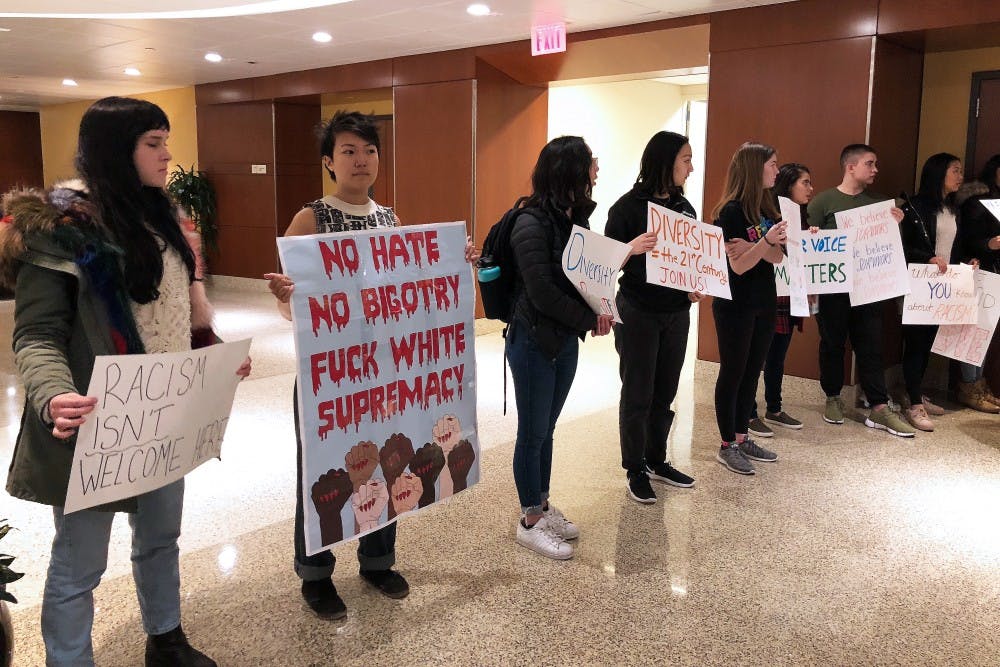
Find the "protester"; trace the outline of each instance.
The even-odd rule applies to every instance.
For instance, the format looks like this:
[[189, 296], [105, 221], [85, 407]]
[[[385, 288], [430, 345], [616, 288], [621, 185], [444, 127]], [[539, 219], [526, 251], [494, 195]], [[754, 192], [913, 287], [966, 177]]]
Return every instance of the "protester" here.
[[[48, 665], [92, 665], [93, 592], [106, 568], [109, 537], [116, 510], [128, 512], [132, 535], [132, 566], [146, 635], [145, 664], [211, 666], [217, 664], [189, 644], [181, 626], [178, 550], [184, 491], [184, 479], [130, 499], [68, 514], [64, 510], [77, 432], [98, 401], [86, 395], [96, 356], [188, 351], [193, 340], [211, 339], [211, 310], [196, 268], [196, 259], [164, 188], [171, 156], [166, 144], [171, 130], [167, 115], [154, 103], [112, 96], [93, 103], [81, 118], [76, 166], [83, 181], [63, 184], [48, 192], [14, 192], [6, 196], [4, 207], [13, 220], [0, 231], [0, 282], [16, 286], [13, 343], [17, 368], [26, 389], [26, 403], [6, 487], [12, 496], [53, 506], [55, 533], [40, 614]], [[251, 372], [249, 358], [237, 372], [243, 378]]]
[[736, 151], [729, 165], [724, 193], [712, 212], [712, 218], [722, 230], [727, 246], [729, 282], [733, 299], [713, 298], [712, 307], [719, 346], [720, 364], [715, 390], [716, 417], [722, 442], [716, 459], [733, 472], [748, 475], [756, 473], [750, 459], [765, 462], [777, 461], [777, 454], [759, 446], [748, 435], [748, 425], [755, 398], [757, 384], [775, 328], [776, 300], [773, 265], [782, 261], [787, 223], [782, 221], [771, 190], [778, 172], [776, 152], [773, 147], [748, 141]]
[[[622, 465], [626, 471], [628, 496], [638, 503], [655, 504], [656, 496], [649, 479], [680, 487], [693, 487], [694, 479], [676, 469], [667, 461], [667, 441], [675, 414], [671, 408], [684, 362], [690, 325], [690, 304], [703, 298], [699, 292], [690, 293], [646, 282], [646, 258], [638, 253], [625, 262], [616, 303], [622, 322], [614, 325], [615, 345], [619, 355], [622, 386], [619, 410], [619, 425]], [[611, 207], [604, 234], [626, 244], [646, 233], [648, 226], [648, 202], [653, 203], [697, 219], [695, 210], [683, 194], [683, 185], [692, 171], [692, 150], [686, 136], [660, 130], [648, 141], [641, 158], [639, 176], [633, 188]], [[655, 234], [649, 233], [649, 245], [655, 244]]]
[[[840, 396], [844, 383], [844, 357], [846, 341], [849, 337], [856, 356], [860, 386], [871, 408], [865, 422], [867, 427], [883, 430], [900, 437], [913, 437], [916, 431], [891, 409], [885, 382], [882, 358], [882, 301], [851, 307], [849, 293], [819, 294], [817, 320], [821, 339], [819, 353], [821, 386], [827, 396], [823, 419], [830, 424], [844, 424], [844, 405]], [[809, 222], [823, 229], [837, 229], [835, 213], [884, 201], [888, 198], [869, 192], [868, 188], [873, 182], [878, 172], [876, 152], [866, 144], [850, 144], [843, 149], [840, 159], [843, 175], [841, 184], [816, 196], [808, 205]], [[904, 212], [894, 207], [891, 214], [898, 223], [902, 221]]]

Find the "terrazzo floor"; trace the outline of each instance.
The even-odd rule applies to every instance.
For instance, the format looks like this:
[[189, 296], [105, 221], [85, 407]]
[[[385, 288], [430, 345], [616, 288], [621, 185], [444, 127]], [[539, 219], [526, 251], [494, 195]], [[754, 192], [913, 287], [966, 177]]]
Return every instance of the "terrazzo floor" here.
[[[270, 296], [258, 289], [213, 287], [220, 333], [228, 340], [253, 335], [254, 375], [240, 386], [221, 462], [210, 462], [188, 476], [181, 558], [184, 626], [192, 642], [223, 665], [876, 665], [1000, 665], [1000, 418], [959, 410], [939, 419], [937, 432], [904, 441], [851, 422], [835, 427], [822, 423], [819, 384], [794, 378], [785, 380], [786, 409], [806, 422], [802, 432], [783, 432], [765, 444], [780, 453], [777, 464], [759, 463], [756, 477], [736, 476], [715, 462], [714, 364], [690, 361], [684, 371], [671, 443], [671, 461], [698, 479], [693, 490], [657, 488], [658, 504], [643, 507], [627, 499], [617, 441], [617, 361], [610, 336], [584, 344], [575, 385], [557, 430], [552, 498], [583, 532], [573, 561], [549, 561], [513, 544], [517, 500], [510, 469], [516, 420], [511, 384], [506, 417], [502, 413], [502, 340], [496, 331], [477, 336], [482, 483], [399, 524], [397, 565], [411, 583], [412, 594], [400, 602], [381, 597], [358, 578], [353, 544], [339, 546], [335, 582], [350, 611], [344, 622], [321, 621], [304, 608], [291, 565], [294, 467], [291, 401], [293, 354], [289, 324], [276, 315]], [[18, 527], [1, 545], [28, 574], [11, 589], [21, 601], [13, 607], [18, 667], [44, 663], [39, 626], [40, 596], [52, 533], [50, 509], [5, 497], [0, 512]], [[144, 642], [129, 564], [127, 522], [116, 519], [106, 577], [96, 593], [95, 663], [109, 667], [141, 665]], [[23, 399], [7, 344], [0, 354], [0, 466], [9, 463]], [[13, 307], [0, 301], [0, 339], [9, 341]]]

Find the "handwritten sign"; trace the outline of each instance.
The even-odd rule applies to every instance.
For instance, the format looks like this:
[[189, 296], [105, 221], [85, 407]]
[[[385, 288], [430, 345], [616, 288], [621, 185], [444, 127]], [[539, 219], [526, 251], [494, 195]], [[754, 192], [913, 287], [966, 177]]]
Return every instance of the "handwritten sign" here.
[[977, 269], [974, 273], [978, 312], [978, 318], [975, 324], [940, 326], [931, 351], [937, 354], [981, 367], [984, 363], [1000, 317], [1000, 275]]
[[936, 264], [909, 264], [910, 293], [904, 298], [902, 324], [930, 324], [945, 325], [976, 324], [978, 320], [978, 308], [973, 267], [966, 265], [950, 265], [945, 273], [941, 273]]
[[98, 397], [98, 404], [78, 432], [64, 512], [69, 513], [128, 498], [160, 488], [176, 481], [208, 459], [218, 458], [239, 379], [236, 372], [247, 356], [252, 341], [248, 340], [216, 345], [187, 352], [133, 355], [100, 356], [96, 358], [87, 396]]
[[1000, 220], [1000, 199], [984, 199], [980, 201], [987, 211], [991, 213], [997, 220]]
[[657, 239], [656, 247], [646, 254], [646, 274], [648, 283], [665, 286], [687, 292], [698, 292], [702, 294], [731, 299], [728, 268], [722, 231], [719, 227], [701, 222], [683, 214], [649, 202], [647, 231], [655, 232]]
[[819, 230], [814, 233], [805, 233], [801, 236], [799, 247], [804, 258], [803, 267], [808, 294], [822, 294], [851, 292], [854, 284], [854, 271], [855, 267], [852, 238], [850, 232], [839, 230]]
[[401, 515], [429, 505], [467, 488], [479, 480], [479, 447], [477, 438], [473, 317], [475, 300], [471, 269], [464, 259], [466, 228], [462, 222], [281, 238], [278, 242], [283, 267], [297, 285], [291, 303], [297, 359], [299, 407], [306, 547], [309, 554], [380, 528]]
[[891, 200], [835, 213], [838, 229], [851, 231], [854, 249], [854, 283], [850, 295], [851, 306], [863, 305], [904, 295], [909, 291], [909, 274], [907, 270], [898, 224], [890, 213], [894, 203]]
[[565, 274], [597, 315], [608, 314], [613, 316], [615, 322], [622, 322], [615, 303], [616, 280], [622, 265], [631, 252], [628, 245], [581, 227], [574, 225], [569, 241], [564, 250], [562, 258], [562, 267]]
[[798, 239], [801, 234], [801, 208], [790, 199], [785, 197], [778, 197], [782, 219], [787, 223], [786, 254], [782, 261], [774, 266], [777, 296], [789, 296], [790, 314], [797, 317], [809, 317], [809, 306], [802, 265], [802, 254], [798, 244]]

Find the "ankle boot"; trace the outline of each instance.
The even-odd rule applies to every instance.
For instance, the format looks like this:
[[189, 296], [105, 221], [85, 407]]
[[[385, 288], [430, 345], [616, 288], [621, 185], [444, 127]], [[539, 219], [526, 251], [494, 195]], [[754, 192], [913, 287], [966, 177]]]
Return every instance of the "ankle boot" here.
[[217, 667], [217, 663], [191, 646], [188, 641], [180, 625], [172, 631], [158, 635], [148, 635], [146, 644], [145, 659], [145, 667]]
[[1000, 398], [993, 394], [989, 384], [983, 376], [977, 382], [982, 394], [983, 399], [988, 402], [999, 407], [1000, 407]]
[[959, 382], [958, 387], [958, 401], [962, 404], [975, 410], [986, 413], [993, 414], [1000, 413], [1000, 406], [995, 405], [984, 398], [982, 390], [977, 382], [971, 383]]

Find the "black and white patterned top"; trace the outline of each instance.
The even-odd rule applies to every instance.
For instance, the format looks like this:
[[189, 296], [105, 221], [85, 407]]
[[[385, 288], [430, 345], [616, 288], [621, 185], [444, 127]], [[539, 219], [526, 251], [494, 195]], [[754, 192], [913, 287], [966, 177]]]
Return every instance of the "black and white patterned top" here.
[[334, 196], [330, 195], [306, 205], [313, 210], [316, 221], [316, 233], [353, 231], [398, 226], [398, 222], [394, 212], [391, 208], [380, 205], [369, 199], [367, 204], [362, 205], [350, 204]]

